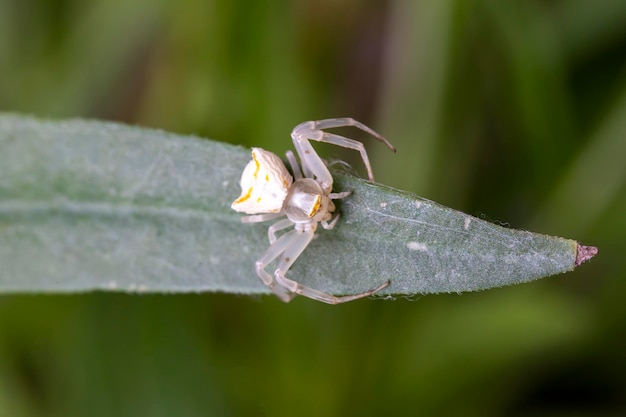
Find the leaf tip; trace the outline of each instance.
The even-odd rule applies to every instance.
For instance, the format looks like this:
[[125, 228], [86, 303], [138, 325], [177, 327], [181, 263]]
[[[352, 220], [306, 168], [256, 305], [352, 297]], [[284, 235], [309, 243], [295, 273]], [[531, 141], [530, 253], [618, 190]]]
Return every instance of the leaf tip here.
[[577, 253], [575, 262], [574, 266], [577, 267], [581, 264], [589, 260], [595, 256], [598, 252], [598, 248], [591, 246], [585, 246], [577, 243]]

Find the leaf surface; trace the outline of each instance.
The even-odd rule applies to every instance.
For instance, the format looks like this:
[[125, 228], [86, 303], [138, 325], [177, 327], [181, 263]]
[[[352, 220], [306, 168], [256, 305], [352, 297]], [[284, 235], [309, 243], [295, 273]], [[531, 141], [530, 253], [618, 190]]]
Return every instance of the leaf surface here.
[[[239, 177], [251, 154], [247, 149], [204, 139], [111, 123], [76, 120], [54, 122], [8, 114], [0, 115], [0, 292], [68, 292], [102, 290], [153, 292], [194, 292], [207, 291], [252, 294], [269, 292], [255, 276], [254, 261], [268, 247], [267, 224], [244, 225], [229, 205], [239, 194]], [[580, 262], [581, 247], [593, 252], [571, 240], [504, 228], [416, 196], [342, 173], [335, 173], [335, 190], [352, 190], [352, 195], [339, 203], [341, 218], [335, 230], [321, 230], [287, 275], [314, 288], [336, 294], [358, 293], [390, 279], [391, 285], [381, 293], [406, 294], [473, 291], [525, 282], [570, 270]]]

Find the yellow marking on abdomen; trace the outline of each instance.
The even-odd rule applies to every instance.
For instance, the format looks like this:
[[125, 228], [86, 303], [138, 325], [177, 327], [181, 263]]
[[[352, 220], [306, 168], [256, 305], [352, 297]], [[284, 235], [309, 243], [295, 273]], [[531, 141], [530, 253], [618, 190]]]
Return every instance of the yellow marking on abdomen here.
[[252, 156], [252, 157], [256, 165], [256, 169], [253, 175], [253, 176], [256, 180], [259, 171], [260, 169], [260, 164], [257, 159], [255, 154], [253, 151]]
[[253, 190], [253, 187], [250, 187], [247, 193], [236, 200], [233, 204], [238, 204], [243, 202], [249, 199]]

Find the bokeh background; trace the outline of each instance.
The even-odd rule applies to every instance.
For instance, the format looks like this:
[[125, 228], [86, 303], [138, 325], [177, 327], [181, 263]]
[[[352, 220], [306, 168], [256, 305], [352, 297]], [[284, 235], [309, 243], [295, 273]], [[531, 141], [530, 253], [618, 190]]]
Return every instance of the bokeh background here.
[[[236, 0], [0, 0], [0, 110], [54, 118], [82, 117], [114, 120], [245, 145], [261, 146], [280, 153], [291, 147], [289, 132], [299, 121], [349, 115], [369, 124], [392, 140], [399, 150], [395, 156], [373, 141], [368, 144], [377, 180], [472, 214], [514, 227], [576, 239], [600, 249], [598, 257], [574, 272], [529, 284], [477, 293], [404, 298], [393, 301], [368, 300], [332, 307], [299, 297], [286, 306], [272, 297], [247, 297], [221, 294], [175, 295], [94, 294], [57, 296], [15, 295], [0, 297], [0, 416], [365, 416], [398, 415], [527, 416], [626, 416], [626, 2], [619, 0], [465, 0], [407, 1], [315, 0], [259, 2]], [[318, 147], [343, 159], [340, 150]]]

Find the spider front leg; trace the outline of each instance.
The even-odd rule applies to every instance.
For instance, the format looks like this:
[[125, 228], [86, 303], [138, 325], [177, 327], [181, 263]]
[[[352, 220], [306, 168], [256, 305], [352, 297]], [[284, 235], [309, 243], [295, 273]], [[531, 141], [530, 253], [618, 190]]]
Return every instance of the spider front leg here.
[[277, 232], [293, 225], [294, 223], [290, 220], [287, 218], [285, 218], [271, 225], [268, 229], [268, 237], [270, 244], [274, 244], [277, 240], [276, 233]]
[[[339, 219], [340, 214], [335, 214], [331, 219], [327, 220], [323, 220], [320, 222], [323, 228], [327, 230], [330, 230], [334, 228]], [[345, 191], [338, 193], [330, 193], [329, 196], [330, 200], [342, 199], [352, 194], [352, 191]], [[331, 201], [331, 207], [329, 212], [334, 212], [335, 208], [334, 204]]]
[[[276, 286], [277, 283], [272, 275], [268, 273], [265, 269], [269, 264], [284, 253], [294, 240], [299, 240], [297, 235], [303, 233], [295, 229], [281, 236], [278, 240], [271, 244], [264, 254], [256, 261], [255, 266], [257, 274], [261, 281], [275, 293], [282, 301], [287, 302], [291, 301], [296, 294], [287, 289], [281, 286]], [[312, 233], [308, 240], [309, 242], [312, 238], [313, 234]]]
[[338, 297], [328, 293], [314, 289], [287, 278], [285, 276], [288, 271], [295, 261], [308, 245], [313, 237], [314, 231], [306, 229], [304, 230], [295, 230], [286, 234], [277, 241], [277, 243], [284, 239], [286, 243], [286, 247], [276, 269], [274, 276], [277, 284], [293, 296], [293, 294], [299, 294], [309, 298], [329, 304], [337, 304], [351, 301], [372, 295], [388, 286], [391, 282], [387, 281], [377, 287], [371, 290], [356, 294]]
[[311, 121], [302, 123], [294, 128], [291, 135], [295, 146], [302, 162], [302, 166], [305, 176], [310, 177], [315, 177], [322, 186], [322, 188], [328, 193], [332, 187], [332, 178], [325, 164], [314, 150], [309, 142], [311, 140], [332, 144], [350, 149], [356, 150], [359, 152], [367, 170], [369, 180], [373, 182], [374, 178], [368, 155], [364, 146], [361, 142], [338, 135], [322, 131], [324, 129], [329, 128], [353, 126], [370, 134], [387, 145], [395, 153], [395, 149], [387, 139], [363, 124], [351, 118], [337, 118], [317, 121]]

